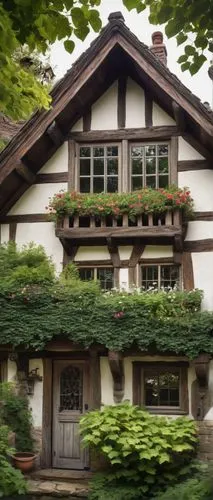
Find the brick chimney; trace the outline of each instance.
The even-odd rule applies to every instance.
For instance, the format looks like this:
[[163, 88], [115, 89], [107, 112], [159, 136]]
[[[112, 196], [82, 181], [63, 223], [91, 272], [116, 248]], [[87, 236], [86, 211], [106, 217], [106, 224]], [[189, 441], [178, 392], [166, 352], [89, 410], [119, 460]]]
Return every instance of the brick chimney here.
[[165, 65], [167, 65], [167, 50], [165, 45], [163, 42], [163, 36], [162, 32], [158, 31], [157, 31], [152, 34], [152, 43], [154, 43], [150, 47], [151, 52]]

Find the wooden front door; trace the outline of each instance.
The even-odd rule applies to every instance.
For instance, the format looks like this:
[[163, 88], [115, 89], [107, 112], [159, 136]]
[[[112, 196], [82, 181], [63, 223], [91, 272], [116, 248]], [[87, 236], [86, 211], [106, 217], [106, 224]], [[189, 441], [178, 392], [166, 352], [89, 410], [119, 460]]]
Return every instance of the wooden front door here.
[[80, 417], [88, 408], [88, 364], [84, 361], [59, 360], [54, 362], [53, 371], [53, 458], [52, 462], [54, 467], [68, 469], [84, 469], [87, 465], [87, 456], [86, 452], [81, 446], [81, 441], [79, 433], [79, 421]]

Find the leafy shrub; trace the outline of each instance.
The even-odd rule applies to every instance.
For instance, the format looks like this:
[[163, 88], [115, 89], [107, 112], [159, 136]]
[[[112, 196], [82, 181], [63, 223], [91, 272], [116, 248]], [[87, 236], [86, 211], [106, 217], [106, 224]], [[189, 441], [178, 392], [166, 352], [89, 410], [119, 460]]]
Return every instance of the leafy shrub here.
[[189, 472], [189, 467], [196, 450], [197, 437], [195, 422], [183, 417], [175, 419], [153, 416], [139, 407], [125, 403], [117, 406], [105, 406], [102, 412], [98, 410], [87, 413], [81, 420], [80, 425], [84, 445], [92, 448], [97, 452], [103, 454], [109, 465], [109, 473], [106, 481], [118, 484], [138, 484], [144, 495], [159, 490], [167, 485], [172, 484]]
[[14, 469], [8, 460], [9, 455], [14, 451], [8, 446], [8, 438], [9, 428], [4, 425], [0, 425], [0, 497], [4, 496], [8, 496], [16, 494], [22, 494], [26, 493], [27, 488], [26, 483], [23, 476], [19, 470]]
[[213, 496], [213, 481], [209, 478], [197, 478], [195, 477], [168, 489], [163, 493], [154, 498], [153, 500], [212, 500]]
[[28, 407], [28, 401], [26, 398], [19, 396], [16, 392], [15, 386], [10, 383], [2, 383], [0, 386], [0, 399], [2, 403], [0, 410], [0, 416], [3, 423], [9, 425], [10, 429], [15, 433], [16, 445], [16, 449], [21, 452], [28, 451], [33, 451], [33, 440], [31, 435], [32, 427], [32, 420], [31, 413]]

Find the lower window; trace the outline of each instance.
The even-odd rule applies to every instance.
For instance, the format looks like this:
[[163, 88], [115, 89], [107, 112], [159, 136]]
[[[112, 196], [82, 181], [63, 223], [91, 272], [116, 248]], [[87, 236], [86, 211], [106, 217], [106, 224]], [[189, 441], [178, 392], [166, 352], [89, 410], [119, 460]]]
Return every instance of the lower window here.
[[98, 280], [100, 281], [101, 289], [106, 291], [112, 289], [114, 286], [114, 272], [113, 268], [107, 267], [80, 267], [79, 270], [79, 275], [81, 280], [85, 281], [94, 280]]
[[174, 414], [177, 413], [188, 413], [188, 398], [187, 375], [187, 364], [181, 363], [183, 364], [155, 363], [156, 364], [149, 363], [133, 362], [133, 386], [134, 404], [138, 404], [145, 407], [154, 413]]
[[180, 288], [180, 266], [167, 264], [157, 264], [155, 265], [141, 265], [140, 270], [140, 282], [139, 286], [144, 290], [155, 289], [169, 289]]

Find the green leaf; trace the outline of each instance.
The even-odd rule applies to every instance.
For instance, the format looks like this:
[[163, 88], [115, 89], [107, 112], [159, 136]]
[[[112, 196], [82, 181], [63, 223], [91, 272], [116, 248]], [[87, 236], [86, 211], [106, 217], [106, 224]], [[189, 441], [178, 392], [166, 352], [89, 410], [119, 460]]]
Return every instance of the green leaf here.
[[169, 39], [170, 38], [177, 34], [179, 32], [180, 28], [180, 26], [175, 19], [171, 19], [166, 26], [165, 31], [165, 32]]
[[195, 49], [194, 47], [190, 45], [186, 45], [184, 49], [185, 50], [185, 54], [188, 56], [194, 55], [195, 53]]
[[65, 40], [64, 43], [65, 50], [70, 53], [72, 53], [74, 49], [75, 45], [75, 43], [71, 40]]
[[188, 58], [189, 57], [185, 54], [183, 55], [182, 55], [179, 57], [177, 62], [180, 63], [186, 62]]
[[187, 39], [187, 35], [181, 32], [181, 33], [178, 34], [176, 38], [177, 42], [177, 44], [178, 46], [185, 42]]
[[129, 11], [133, 9], [137, 9], [138, 6], [140, 2], [140, 0], [123, 0], [123, 3], [124, 5]]
[[89, 22], [95, 32], [99, 32], [102, 26], [102, 23], [100, 18], [99, 13], [97, 10], [93, 10], [93, 9], [89, 11]]

